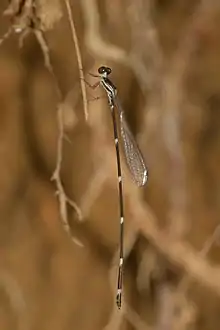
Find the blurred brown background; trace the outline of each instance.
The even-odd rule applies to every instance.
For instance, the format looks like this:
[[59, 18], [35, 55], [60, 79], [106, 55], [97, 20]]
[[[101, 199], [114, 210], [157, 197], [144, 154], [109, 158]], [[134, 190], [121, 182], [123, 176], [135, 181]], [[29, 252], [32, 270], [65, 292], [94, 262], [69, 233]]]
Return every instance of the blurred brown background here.
[[[0, 275], [0, 330], [15, 329], [79, 330], [96, 329], [215, 330], [220, 328], [220, 270], [218, 265], [220, 257], [219, 239], [220, 199], [220, 2], [212, 0], [69, 0], [5, 0], [0, 3], [0, 33], [2, 37], [0, 48]], [[136, 188], [123, 161], [123, 172], [125, 196], [125, 258], [123, 308], [118, 312], [115, 302], [119, 233], [119, 212], [116, 167], [111, 119], [105, 95], [100, 87], [95, 91], [86, 87], [87, 102], [83, 102], [80, 80], [81, 71], [78, 62], [67, 7], [69, 2], [71, 7], [73, 22], [78, 39], [85, 79], [92, 83], [97, 82], [87, 72], [96, 74], [99, 66], [108, 64], [112, 69], [112, 79], [116, 86], [130, 126], [141, 148], [149, 170], [149, 180], [144, 188]], [[69, 197], [77, 205], [77, 209], [66, 203]], [[57, 180], [50, 180], [58, 164]], [[70, 228], [64, 228], [61, 221], [68, 220]], [[88, 120], [85, 119], [85, 107], [88, 107]]]

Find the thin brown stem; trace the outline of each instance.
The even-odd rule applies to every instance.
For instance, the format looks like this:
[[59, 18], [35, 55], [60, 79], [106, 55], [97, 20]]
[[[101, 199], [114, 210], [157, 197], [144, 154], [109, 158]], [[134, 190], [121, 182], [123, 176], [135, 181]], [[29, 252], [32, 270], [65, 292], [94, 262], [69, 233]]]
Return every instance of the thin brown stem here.
[[60, 103], [57, 107], [57, 119], [58, 129], [57, 154], [56, 167], [51, 179], [53, 181], [55, 181], [57, 189], [57, 193], [59, 201], [60, 209], [60, 213], [63, 225], [65, 230], [76, 244], [81, 245], [81, 244], [77, 239], [72, 237], [70, 227], [68, 222], [67, 203], [73, 207], [77, 214], [79, 220], [82, 220], [82, 214], [80, 209], [75, 202], [74, 202], [67, 196], [65, 192], [62, 184], [60, 174], [61, 176], [61, 169], [63, 157], [63, 141], [65, 137], [63, 118], [63, 107], [61, 103], [62, 97], [61, 91], [55, 74], [53, 68], [50, 57], [49, 49], [44, 37], [42, 31], [38, 30], [34, 30], [37, 39], [41, 47], [44, 57], [44, 63], [46, 67], [53, 77], [56, 87], [57, 94], [59, 99]]
[[59, 198], [60, 206], [60, 211], [63, 224], [66, 231], [66, 232], [70, 233], [70, 230], [68, 222], [68, 216], [67, 212], [66, 203], [69, 203], [76, 211], [80, 220], [82, 219], [82, 216], [81, 211], [75, 202], [73, 202], [70, 198], [66, 196], [61, 180], [60, 175], [63, 156], [63, 144], [64, 134], [63, 121], [63, 117], [62, 106], [59, 106], [58, 109], [57, 114], [57, 118], [59, 133], [57, 145], [57, 158], [56, 167], [51, 179], [55, 181], [56, 183], [57, 189], [57, 193]]
[[86, 91], [85, 80], [83, 71], [82, 58], [80, 50], [79, 43], [76, 31], [74, 22], [70, 5], [69, 0], [65, 0], [65, 3], [67, 11], [69, 21], [71, 30], [72, 38], [75, 46], [77, 62], [78, 64], [79, 74], [81, 87], [83, 100], [84, 111], [86, 122], [88, 119], [88, 104], [87, 100]]
[[0, 47], [4, 41], [10, 36], [12, 32], [12, 28], [10, 27], [6, 33], [0, 38]]

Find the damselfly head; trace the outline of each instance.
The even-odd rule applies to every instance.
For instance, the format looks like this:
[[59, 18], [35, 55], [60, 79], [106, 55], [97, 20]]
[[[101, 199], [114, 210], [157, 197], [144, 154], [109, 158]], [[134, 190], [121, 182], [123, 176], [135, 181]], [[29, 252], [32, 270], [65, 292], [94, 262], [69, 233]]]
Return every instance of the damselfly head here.
[[112, 70], [111, 69], [111, 68], [103, 66], [101, 66], [100, 68], [99, 66], [98, 72], [101, 76], [106, 77], [110, 74]]

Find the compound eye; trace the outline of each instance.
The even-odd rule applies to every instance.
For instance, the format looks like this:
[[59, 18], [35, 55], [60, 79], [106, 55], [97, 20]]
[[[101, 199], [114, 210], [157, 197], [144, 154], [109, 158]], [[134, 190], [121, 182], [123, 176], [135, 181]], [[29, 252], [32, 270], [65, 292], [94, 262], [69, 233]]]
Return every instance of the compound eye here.
[[112, 72], [111, 68], [107, 67], [106, 66], [106, 70], [107, 74], [110, 74]]
[[99, 68], [98, 71], [99, 74], [103, 74], [106, 70], [107, 69], [103, 66]]

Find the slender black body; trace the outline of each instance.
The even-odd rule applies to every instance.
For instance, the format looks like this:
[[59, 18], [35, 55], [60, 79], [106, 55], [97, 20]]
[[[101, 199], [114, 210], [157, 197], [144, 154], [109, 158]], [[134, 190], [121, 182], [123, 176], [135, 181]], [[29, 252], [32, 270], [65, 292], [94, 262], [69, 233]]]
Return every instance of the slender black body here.
[[122, 180], [121, 165], [119, 145], [119, 137], [117, 124], [116, 117], [116, 111], [118, 111], [119, 115], [120, 136], [121, 136], [123, 144], [126, 161], [132, 175], [133, 180], [135, 181], [138, 186], [142, 186], [146, 183], [147, 179], [147, 170], [141, 153], [138, 147], [125, 119], [123, 110], [118, 100], [117, 95], [117, 90], [116, 88], [108, 77], [111, 72], [110, 68], [103, 66], [98, 69], [98, 73], [100, 74], [100, 84], [104, 89], [107, 93], [109, 105], [111, 110], [114, 133], [114, 137], [116, 153], [117, 164], [118, 180], [119, 200], [120, 212], [120, 232], [119, 255], [119, 266], [118, 273], [117, 294], [116, 300], [119, 310], [121, 307], [122, 290], [123, 278], [123, 266], [124, 258], [123, 254], [124, 220], [123, 188]]

